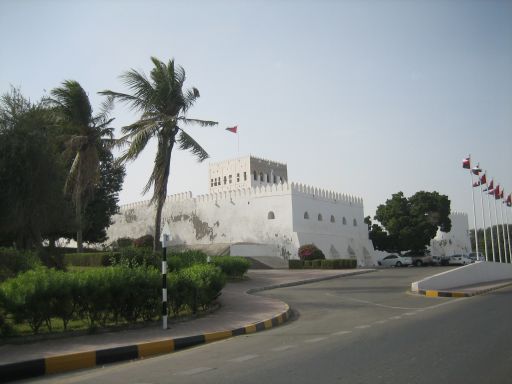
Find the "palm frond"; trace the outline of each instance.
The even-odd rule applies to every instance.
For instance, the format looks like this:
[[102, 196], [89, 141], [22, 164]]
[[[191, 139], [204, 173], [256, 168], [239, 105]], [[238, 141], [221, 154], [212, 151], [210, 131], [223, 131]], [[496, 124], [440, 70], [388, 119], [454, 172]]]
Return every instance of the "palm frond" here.
[[153, 138], [158, 131], [158, 127], [154, 125], [149, 124], [140, 128], [135, 134], [129, 135], [132, 140], [129, 147], [122, 155], [119, 159], [123, 162], [131, 161], [135, 160], [144, 149], [147, 144], [151, 138]]
[[197, 157], [199, 162], [201, 162], [208, 158], [209, 156], [207, 152], [190, 136], [184, 131], [180, 129], [179, 139], [178, 137], [179, 148], [183, 150], [190, 150], [191, 153]]
[[205, 127], [209, 126], [213, 126], [218, 125], [218, 122], [205, 120], [197, 119], [192, 119], [184, 117], [178, 117], [177, 121], [178, 120], [188, 125], [191, 124], [196, 124]]
[[85, 91], [77, 81], [71, 80], [67, 80], [62, 83], [62, 87], [53, 89], [50, 93], [52, 97], [50, 100], [59, 110], [66, 119], [80, 127], [84, 128], [88, 126], [92, 118], [92, 108], [88, 97]]
[[98, 94], [113, 97], [115, 101], [116, 100], [127, 103], [132, 110], [143, 110], [143, 105], [145, 104], [144, 100], [142, 100], [137, 97], [128, 94], [116, 92], [109, 90], [105, 90], [103, 91], [98, 92]]

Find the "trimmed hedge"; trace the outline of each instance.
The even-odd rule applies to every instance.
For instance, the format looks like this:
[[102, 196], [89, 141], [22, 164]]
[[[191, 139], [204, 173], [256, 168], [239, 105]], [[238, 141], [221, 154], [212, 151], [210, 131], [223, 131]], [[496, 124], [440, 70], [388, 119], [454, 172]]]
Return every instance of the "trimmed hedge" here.
[[[16, 323], [28, 323], [34, 333], [38, 333], [43, 325], [52, 331], [52, 319], [61, 319], [65, 330], [70, 319], [83, 319], [91, 329], [118, 322], [122, 320], [131, 323], [142, 320], [146, 321], [157, 318], [161, 311], [161, 272], [155, 268], [138, 266], [133, 267], [117, 266], [113, 267], [96, 268], [81, 272], [64, 272], [42, 267], [22, 273], [0, 285], [0, 312], [11, 316]], [[225, 284], [225, 278], [220, 269], [212, 265], [196, 265], [168, 275], [168, 301], [175, 316], [182, 311], [197, 312], [198, 308], [207, 308], [220, 293]]]
[[6, 248], [0, 247], [0, 282], [15, 276], [19, 273], [41, 266], [41, 261], [35, 252], [27, 251], [20, 251], [13, 248]]
[[217, 256], [211, 258], [212, 263], [216, 266], [220, 268], [223, 273], [227, 276], [233, 278], [242, 278], [245, 273], [247, 272], [251, 264], [250, 261], [243, 257], [233, 256]]
[[352, 269], [357, 268], [357, 259], [337, 259], [315, 260], [298, 260], [288, 260], [289, 269]]
[[288, 260], [289, 268], [290, 269], [302, 269], [303, 267], [303, 262], [302, 260], [290, 259], [292, 260]]
[[67, 266], [95, 267], [107, 266], [111, 264], [111, 260], [114, 255], [119, 255], [119, 253], [105, 252], [89, 252], [87, 253], [66, 253], [64, 256], [64, 265]]

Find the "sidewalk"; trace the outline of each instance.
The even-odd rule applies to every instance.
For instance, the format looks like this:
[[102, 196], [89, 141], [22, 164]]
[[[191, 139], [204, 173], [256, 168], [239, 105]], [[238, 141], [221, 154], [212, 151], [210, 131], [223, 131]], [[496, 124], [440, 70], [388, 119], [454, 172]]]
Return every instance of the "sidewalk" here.
[[356, 274], [371, 272], [372, 269], [358, 270], [253, 270], [248, 273], [249, 279], [241, 282], [228, 283], [219, 299], [220, 309], [197, 319], [170, 324], [169, 330], [162, 330], [160, 324], [142, 328], [40, 341], [24, 344], [14, 344], [0, 345], [0, 381], [5, 381], [101, 365], [117, 361], [128, 360], [169, 352], [195, 345], [242, 334], [257, 332], [280, 324], [289, 318], [290, 312], [287, 304], [275, 299], [249, 294], [268, 289], [302, 284]]

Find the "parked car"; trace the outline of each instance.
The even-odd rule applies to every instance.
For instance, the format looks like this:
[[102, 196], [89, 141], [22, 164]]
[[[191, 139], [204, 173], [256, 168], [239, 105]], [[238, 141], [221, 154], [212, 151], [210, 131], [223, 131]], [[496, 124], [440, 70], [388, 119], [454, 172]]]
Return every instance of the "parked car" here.
[[391, 254], [378, 261], [378, 264], [382, 266], [386, 266], [390, 267], [392, 266], [399, 267], [403, 266], [412, 265], [412, 261], [410, 257], [405, 257], [394, 254]]
[[473, 262], [476, 261], [485, 261], [485, 257], [482, 253], [478, 252], [472, 252], [468, 254], [468, 258], [472, 260]]
[[440, 263], [440, 258], [435, 257], [430, 255], [429, 251], [425, 251], [424, 253], [419, 254], [415, 252], [411, 251], [407, 252], [403, 256], [410, 257], [412, 261], [412, 265], [418, 266], [435, 265], [439, 265]]
[[454, 255], [450, 256], [448, 263], [450, 265], [466, 265], [471, 263], [474, 262], [465, 255], [463, 255], [457, 254], [459, 255]]

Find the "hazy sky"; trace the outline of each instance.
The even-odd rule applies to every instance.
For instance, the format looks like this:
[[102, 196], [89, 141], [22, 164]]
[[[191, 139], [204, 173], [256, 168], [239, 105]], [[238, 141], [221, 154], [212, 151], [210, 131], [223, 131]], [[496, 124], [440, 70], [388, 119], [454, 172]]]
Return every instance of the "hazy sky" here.
[[[187, 153], [177, 151], [173, 154], [169, 193], [192, 191], [194, 195], [208, 192], [208, 163], [238, 156], [236, 136], [224, 130], [226, 126], [239, 125], [240, 155], [249, 154], [288, 163], [289, 180], [363, 197], [366, 214], [373, 215], [376, 208], [398, 190], [410, 195], [419, 190], [436, 190], [449, 196], [453, 209], [472, 215], [470, 177], [461, 167], [461, 159], [469, 153], [510, 193], [512, 182], [512, 1], [130, 1], [46, 1], [0, 0], [0, 92], [7, 92], [11, 83], [35, 101], [66, 79], [77, 79], [88, 93], [95, 109], [103, 99], [96, 92], [106, 89], [126, 91], [118, 76], [131, 67], [148, 73], [151, 68], [150, 55], [165, 61], [173, 58], [187, 70], [187, 86], [196, 86], [202, 95], [187, 116], [219, 121], [219, 127], [187, 129], [212, 157], [200, 165]], [[156, 147], [150, 146], [137, 161], [129, 164], [120, 203], [142, 200], [141, 191], [151, 171]], [[132, 122], [137, 116], [119, 104], [114, 111], [116, 128]]]

